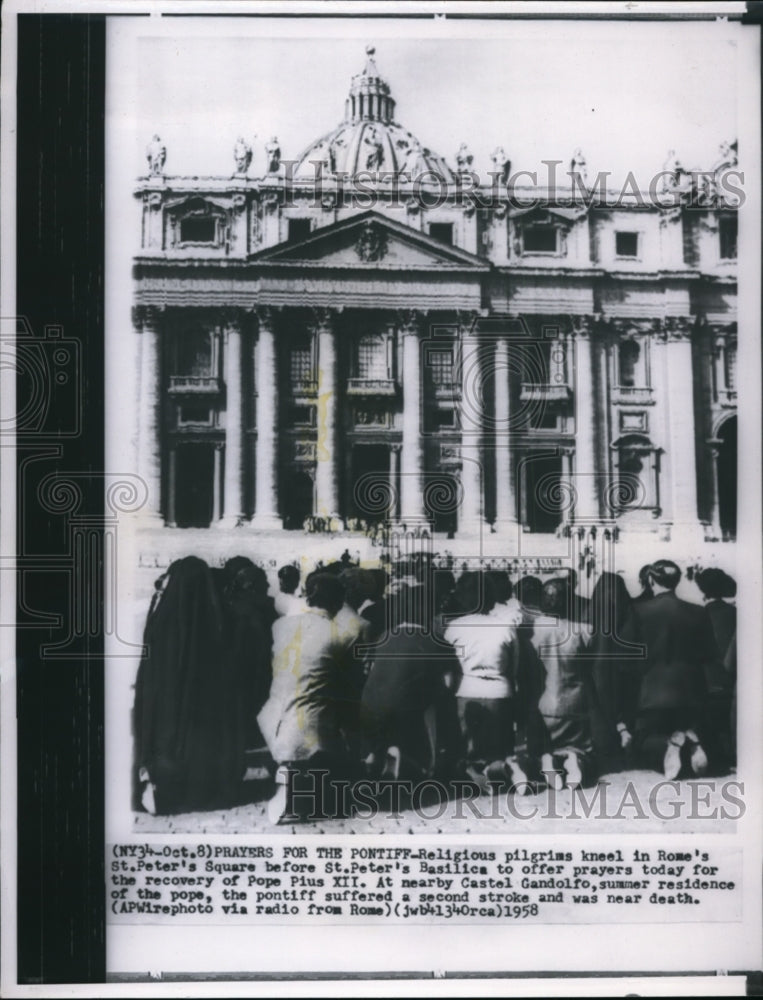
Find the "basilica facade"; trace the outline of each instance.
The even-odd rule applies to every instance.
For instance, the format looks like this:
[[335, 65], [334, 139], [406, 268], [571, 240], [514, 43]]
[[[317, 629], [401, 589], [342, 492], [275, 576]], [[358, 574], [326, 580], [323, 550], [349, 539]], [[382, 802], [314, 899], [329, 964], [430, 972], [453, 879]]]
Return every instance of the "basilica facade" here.
[[370, 50], [346, 97], [338, 80], [334, 97], [343, 120], [292, 160], [283, 156], [275, 137], [256, 161], [243, 139], [234, 148], [230, 176], [176, 176], [165, 172], [167, 152], [156, 135], [147, 149], [149, 169], [134, 191], [140, 215], [139, 249], [134, 256], [134, 342], [139, 384], [137, 464], [149, 491], [145, 522], [161, 533], [183, 528], [367, 536], [387, 524], [454, 539], [489, 536], [510, 549], [512, 538], [554, 537], [598, 526], [623, 540], [691, 538], [695, 544], [733, 540], [736, 532], [736, 210], [727, 181], [736, 164], [735, 148], [725, 143], [718, 162], [698, 178], [673, 156], [648, 191], [610, 191], [590, 177], [579, 150], [558, 184], [520, 187], [501, 148], [482, 177], [464, 145], [449, 162], [398, 124], [395, 99]]

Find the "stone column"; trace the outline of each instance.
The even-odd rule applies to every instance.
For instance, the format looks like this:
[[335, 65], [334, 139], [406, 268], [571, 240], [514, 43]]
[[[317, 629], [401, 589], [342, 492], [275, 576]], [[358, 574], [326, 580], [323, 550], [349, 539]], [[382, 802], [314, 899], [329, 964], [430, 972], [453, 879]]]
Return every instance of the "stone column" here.
[[694, 384], [692, 346], [692, 323], [689, 317], [668, 318], [664, 327], [667, 379], [667, 397], [672, 496], [672, 511], [673, 527], [670, 537], [674, 539], [679, 535], [690, 541], [701, 541], [704, 535], [698, 520], [696, 455], [694, 409]]
[[159, 310], [151, 307], [139, 307], [134, 310], [133, 321], [141, 339], [140, 362], [140, 398], [138, 414], [138, 473], [145, 483], [147, 490], [147, 501], [141, 515], [146, 523], [158, 526], [163, 525], [161, 486], [161, 426], [162, 422], [161, 363], [161, 345], [159, 325]]
[[332, 311], [328, 309], [314, 309], [318, 350], [318, 393], [316, 467], [316, 516], [335, 521], [339, 519], [339, 485], [337, 443], [338, 378], [336, 342]]
[[177, 450], [174, 445], [169, 449], [168, 456], [168, 472], [167, 495], [167, 520], [166, 522], [168, 527], [176, 527], [176, 466]]
[[722, 535], [722, 531], [720, 523], [719, 490], [719, 476], [718, 463], [722, 441], [716, 438], [710, 438], [707, 442], [710, 449], [710, 453], [712, 464], [711, 529], [713, 539], [720, 539]]
[[575, 382], [574, 386], [575, 422], [575, 474], [573, 483], [577, 497], [574, 510], [575, 522], [597, 522], [600, 516], [598, 472], [596, 458], [595, 435], [596, 425], [595, 382], [593, 369], [592, 336], [592, 324], [589, 319], [581, 317], [574, 332], [575, 352]]
[[461, 424], [461, 485], [463, 493], [457, 532], [468, 534], [481, 531], [483, 519], [483, 483], [482, 454], [484, 374], [482, 370], [479, 343], [472, 326], [461, 325], [461, 404], [460, 408]]
[[573, 463], [574, 449], [563, 447], [561, 450], [561, 455], [562, 471], [561, 475], [563, 488], [560, 491], [563, 506], [561, 522], [563, 526], [567, 526], [571, 523], [573, 514], [573, 508], [570, 502], [571, 490], [573, 483]]
[[258, 321], [258, 333], [255, 366], [256, 405], [255, 509], [251, 525], [257, 529], [278, 529], [283, 526], [278, 511], [277, 475], [278, 471], [278, 394], [276, 352], [273, 315], [271, 309], [263, 308], [257, 311]]
[[214, 444], [213, 465], [213, 505], [211, 522], [213, 526], [219, 522], [221, 515], [221, 469], [223, 445], [220, 443]]
[[218, 524], [222, 527], [233, 527], [240, 523], [243, 517], [242, 448], [243, 423], [242, 400], [242, 357], [240, 320], [233, 318], [228, 321], [224, 334], [226, 401], [225, 464], [223, 495], [223, 515]]
[[390, 487], [392, 498], [393, 498], [387, 516], [389, 521], [394, 522], [398, 520], [400, 486], [400, 461], [401, 445], [396, 443], [390, 446]]
[[512, 428], [511, 418], [509, 348], [507, 338], [501, 337], [496, 341], [494, 359], [495, 395], [495, 430], [496, 510], [496, 528], [504, 530], [517, 527], [516, 497], [514, 475]]
[[404, 387], [400, 490], [401, 499], [400, 518], [403, 523], [421, 521], [424, 516], [423, 493], [423, 449], [421, 420], [423, 400], [419, 317], [415, 313], [403, 317], [401, 328], [403, 344], [403, 383]]

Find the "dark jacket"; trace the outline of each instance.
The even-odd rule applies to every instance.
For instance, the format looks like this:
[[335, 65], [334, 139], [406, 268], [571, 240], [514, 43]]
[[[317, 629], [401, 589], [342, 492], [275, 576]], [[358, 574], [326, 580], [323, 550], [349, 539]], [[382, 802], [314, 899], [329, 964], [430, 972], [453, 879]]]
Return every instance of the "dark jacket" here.
[[736, 631], [737, 614], [735, 606], [721, 600], [712, 600], [705, 605], [705, 610], [709, 614], [718, 650], [721, 657], [725, 657], [730, 643]]
[[704, 608], [678, 599], [673, 592], [658, 594], [650, 600], [633, 604], [623, 631], [623, 640], [644, 645], [644, 659], [623, 661], [624, 670], [638, 670], [641, 674], [641, 685], [639, 711], [662, 709], [698, 708], [704, 704], [707, 692], [707, 675], [711, 673], [719, 658], [709, 615]]
[[[455, 757], [459, 735], [454, 691], [460, 675], [460, 664], [452, 647], [435, 639], [420, 628], [411, 626], [408, 630], [391, 634], [374, 651], [375, 658], [363, 690], [360, 709], [364, 751], [382, 755], [388, 746], [396, 745], [421, 773], [432, 774], [438, 769], [438, 759]], [[445, 684], [449, 674], [451, 678], [450, 687]]]

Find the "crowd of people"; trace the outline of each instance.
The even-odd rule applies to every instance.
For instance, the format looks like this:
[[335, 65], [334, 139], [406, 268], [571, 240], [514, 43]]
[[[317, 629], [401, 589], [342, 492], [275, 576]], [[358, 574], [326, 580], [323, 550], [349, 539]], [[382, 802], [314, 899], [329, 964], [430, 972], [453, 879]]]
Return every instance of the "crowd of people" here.
[[398, 561], [390, 571], [353, 566], [347, 558], [319, 568], [302, 580], [298, 566], [285, 564], [278, 572], [278, 592], [271, 597], [267, 573], [247, 557], [235, 557], [218, 570], [191, 556], [175, 561], [157, 581], [145, 626], [145, 654], [138, 669], [134, 709], [134, 807], [158, 814], [220, 808], [239, 802], [248, 751], [266, 746], [275, 789], [268, 812], [275, 823], [287, 813], [285, 789], [288, 773], [327, 773], [340, 780], [473, 782], [483, 792], [502, 784], [516, 794], [595, 782], [601, 775], [628, 768], [656, 769], [669, 779], [724, 772], [735, 766], [736, 630], [735, 581], [714, 567], [696, 573], [697, 603], [676, 597], [682, 569], [665, 559], [642, 568], [640, 593], [632, 598], [619, 574], [602, 572], [588, 598], [579, 595], [574, 570], [544, 580], [528, 575], [513, 582], [505, 570], [462, 571], [458, 576], [424, 556]]

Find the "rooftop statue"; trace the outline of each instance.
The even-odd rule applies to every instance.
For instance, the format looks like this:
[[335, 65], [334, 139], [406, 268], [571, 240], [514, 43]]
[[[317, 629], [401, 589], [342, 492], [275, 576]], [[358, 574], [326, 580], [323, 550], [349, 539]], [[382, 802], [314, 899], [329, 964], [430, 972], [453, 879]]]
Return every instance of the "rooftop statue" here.
[[146, 155], [149, 166], [149, 175], [153, 177], [162, 176], [167, 154], [166, 149], [158, 134], [154, 134], [146, 149]]

